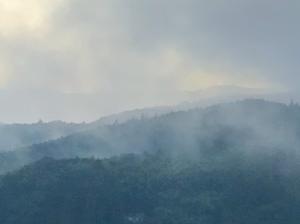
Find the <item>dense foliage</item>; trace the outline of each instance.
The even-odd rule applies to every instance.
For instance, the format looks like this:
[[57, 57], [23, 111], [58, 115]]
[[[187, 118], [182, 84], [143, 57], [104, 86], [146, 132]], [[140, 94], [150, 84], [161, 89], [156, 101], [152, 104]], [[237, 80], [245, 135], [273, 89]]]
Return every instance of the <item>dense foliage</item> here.
[[105, 126], [95, 126], [90, 130], [83, 131], [72, 135], [55, 140], [33, 145], [22, 150], [5, 153], [0, 153], [0, 173], [4, 173], [9, 170], [13, 170], [30, 163], [38, 160], [44, 157], [49, 157], [58, 159], [79, 157], [82, 158], [89, 158], [93, 156], [97, 158], [105, 158], [125, 153], [131, 153], [150, 152], [154, 150], [163, 150], [181, 152], [185, 155], [192, 155], [200, 151], [223, 150], [227, 148], [233, 148], [245, 151], [258, 151], [262, 150], [266, 151], [283, 150], [288, 153], [300, 149], [300, 107], [296, 105], [287, 105], [259, 100], [247, 100], [235, 103], [219, 105], [203, 109], [195, 109], [184, 112], [176, 112], [148, 119], [143, 118], [128, 121], [124, 123]]
[[[101, 126], [56, 140], [34, 145], [19, 151], [0, 154], [0, 169], [2, 173], [35, 162], [20, 169], [3, 175], [0, 179], [0, 224], [121, 224], [132, 223], [155, 224], [280, 224], [297, 224], [300, 219], [300, 108], [296, 105], [286, 105], [256, 100], [248, 100], [236, 103], [220, 105], [204, 109], [197, 109], [184, 112], [178, 112], [149, 119], [132, 120], [125, 123], [106, 126]], [[104, 156], [107, 159], [97, 159]], [[112, 157], [121, 154], [125, 155]]]
[[299, 222], [300, 216], [300, 167], [295, 158], [285, 157], [280, 154], [267, 155], [262, 152], [257, 158], [251, 158], [247, 155], [234, 151], [206, 153], [192, 160], [158, 151], [152, 154], [138, 155], [126, 155], [105, 160], [87, 159], [54, 160], [46, 158], [11, 174], [4, 176], [0, 183], [0, 224], [96, 224], [100, 223], [107, 224], [139, 223], [152, 224], [195, 224], [204, 223], [208, 224], [217, 223], [230, 224], [234, 223], [245, 224], [295, 224]]

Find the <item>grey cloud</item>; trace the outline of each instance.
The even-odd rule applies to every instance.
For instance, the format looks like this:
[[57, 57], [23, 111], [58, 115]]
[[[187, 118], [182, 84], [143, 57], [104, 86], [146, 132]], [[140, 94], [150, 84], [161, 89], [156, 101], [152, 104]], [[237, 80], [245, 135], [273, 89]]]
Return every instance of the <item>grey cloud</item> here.
[[[63, 17], [59, 17], [58, 24], [64, 24], [66, 29], [70, 27], [81, 32], [85, 32], [91, 48], [95, 50], [90, 52], [98, 59], [104, 44], [117, 45], [120, 49], [111, 49], [116, 59], [128, 56], [126, 52], [137, 51], [138, 58], [147, 55], [156, 57], [162, 49], [169, 46], [175, 47], [190, 60], [202, 67], [212, 68], [227, 69], [229, 73], [237, 73], [242, 76], [248, 71], [259, 71], [259, 75], [266, 76], [270, 82], [284, 83], [288, 87], [295, 87], [295, 80], [300, 81], [297, 75], [299, 71], [297, 64], [297, 59], [300, 51], [298, 41], [300, 37], [300, 32], [296, 24], [299, 19], [300, 2], [292, 0], [285, 1], [271, 0], [256, 1], [242, 0], [223, 0], [205, 1], [193, 0], [181, 1], [177, 0], [169, 1], [152, 1], [115, 0], [111, 1], [90, 1], [86, 3], [79, 1], [71, 1], [69, 7], [69, 13], [63, 13]], [[116, 76], [120, 77], [118, 70]], [[136, 66], [132, 63], [130, 67]]]
[[[130, 6], [126, 7], [128, 13], [123, 17], [128, 18], [128, 26], [133, 39], [139, 46], [146, 47], [153, 50], [153, 45], [161, 47], [167, 44], [175, 44], [199, 63], [203, 63], [208, 66], [218, 66], [218, 63], [226, 62], [231, 66], [233, 70], [242, 70], [247, 67], [261, 69], [263, 73], [272, 79], [278, 79], [281, 81], [288, 77], [297, 79], [298, 68], [297, 61], [300, 51], [298, 41], [300, 37], [300, 32], [297, 28], [297, 24], [299, 20], [300, 2], [291, 0], [286, 1], [268, 0], [259, 1], [237, 0], [229, 0], [205, 1], [189, 0], [187, 1], [133, 1], [127, 1], [124, 5], [130, 2]], [[293, 85], [294, 80], [285, 80], [287, 85]]]
[[[162, 0], [92, 0], [88, 1], [72, 0], [63, 0], [61, 5], [51, 12], [50, 19], [45, 25], [46, 32], [21, 33], [13, 37], [0, 37], [0, 59], [5, 58], [6, 65], [10, 67], [12, 79], [6, 87], [10, 92], [16, 89], [31, 92], [35, 89], [63, 94], [69, 92], [100, 95], [98, 106], [86, 105], [95, 114], [114, 112], [114, 108], [139, 107], [173, 102], [179, 91], [182, 78], [187, 73], [201, 70], [212, 71], [220, 76], [228, 76], [233, 80], [247, 79], [251, 76], [275, 85], [278, 83], [288, 89], [296, 89], [300, 81], [298, 64], [300, 32], [296, 25], [300, 18], [300, 2], [295, 0], [280, 1], [276, 0], [215, 0], [211, 1], [197, 0]], [[165, 72], [167, 66], [172, 67], [173, 58], [165, 60], [164, 54], [168, 49], [175, 50], [180, 57], [178, 66], [174, 61], [174, 68]], [[105, 107], [115, 107], [104, 111]], [[36, 102], [36, 107], [40, 107], [40, 103]], [[53, 96], [53, 101], [60, 99]]]

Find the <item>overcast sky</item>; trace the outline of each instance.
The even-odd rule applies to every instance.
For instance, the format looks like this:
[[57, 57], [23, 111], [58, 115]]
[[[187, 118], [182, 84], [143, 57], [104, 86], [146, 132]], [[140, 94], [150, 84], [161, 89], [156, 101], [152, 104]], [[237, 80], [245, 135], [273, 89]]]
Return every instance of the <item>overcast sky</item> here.
[[91, 120], [109, 113], [140, 107], [176, 103], [183, 91], [191, 91], [218, 85], [233, 85], [258, 88], [296, 90], [300, 83], [299, 65], [300, 53], [300, 31], [299, 27], [300, 15], [300, 0], [294, 0], [87, 0], [0, 0], [0, 122], [31, 122], [40, 119], [50, 120], [61, 119], [71, 121]]

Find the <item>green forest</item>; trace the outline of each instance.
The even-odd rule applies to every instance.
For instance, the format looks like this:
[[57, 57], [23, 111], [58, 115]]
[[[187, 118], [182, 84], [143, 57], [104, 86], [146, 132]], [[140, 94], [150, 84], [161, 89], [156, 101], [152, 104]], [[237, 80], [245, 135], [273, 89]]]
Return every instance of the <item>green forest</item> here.
[[144, 118], [131, 120], [121, 124], [102, 126], [76, 133], [56, 140], [30, 146], [19, 150], [2, 153], [0, 158], [7, 163], [1, 162], [0, 193], [0, 224], [124, 224], [128, 223], [159, 224], [254, 224], [297, 224], [300, 218], [300, 157], [299, 153], [300, 109], [298, 105], [287, 105], [257, 100], [247, 100], [235, 103], [218, 105], [204, 109], [196, 109], [184, 112], [176, 112], [148, 119]]

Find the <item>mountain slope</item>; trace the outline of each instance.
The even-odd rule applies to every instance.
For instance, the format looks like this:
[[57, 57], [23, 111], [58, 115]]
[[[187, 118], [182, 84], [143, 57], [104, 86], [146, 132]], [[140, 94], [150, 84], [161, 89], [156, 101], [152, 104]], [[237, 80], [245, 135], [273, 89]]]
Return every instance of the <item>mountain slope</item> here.
[[65, 136], [69, 135], [82, 129], [86, 125], [84, 124], [67, 123], [59, 121], [56, 121], [47, 123], [40, 122], [32, 124], [4, 124], [0, 125], [0, 151], [9, 151], [14, 149], [31, 145], [47, 141], [52, 140]]
[[100, 223], [113, 224], [139, 223], [148, 224], [154, 223], [159, 224], [197, 224], [201, 223], [212, 224], [217, 223], [230, 224], [234, 223], [253, 224], [298, 224], [300, 216], [300, 179], [299, 159], [283, 157], [273, 152], [271, 156], [261, 152], [260, 157], [253, 158], [249, 155], [241, 154], [237, 151], [227, 151], [221, 154], [217, 149], [200, 157], [195, 156], [193, 162], [188, 159], [161, 152], [137, 156], [131, 155], [102, 160], [84, 159], [61, 160], [57, 161], [47, 158], [24, 168], [17, 172], [4, 176], [0, 181], [0, 224], [79, 224], [83, 223], [92, 224]]
[[18, 152], [12, 152], [4, 154], [0, 154], [0, 170], [2, 173], [8, 170], [15, 169], [24, 165], [42, 158], [46, 156], [59, 159], [65, 158], [84, 157], [108, 157], [125, 153], [133, 153], [148, 152], [160, 150], [172, 151], [174, 153], [180, 153], [190, 157], [203, 151], [232, 149], [241, 150], [245, 153], [251, 152], [255, 153], [263, 149], [265, 153], [270, 153], [274, 151], [283, 151], [293, 153], [298, 150], [300, 143], [298, 136], [300, 135], [300, 107], [296, 105], [292, 105], [288, 106], [283, 104], [268, 102], [261, 100], [248, 100], [235, 103], [217, 105], [206, 109], [196, 109], [184, 112], [176, 112], [149, 119], [132, 120], [125, 123], [106, 126], [100, 126], [94, 129], [77, 133], [57, 140], [35, 145], [25, 148]]

